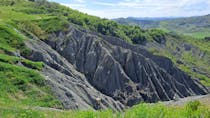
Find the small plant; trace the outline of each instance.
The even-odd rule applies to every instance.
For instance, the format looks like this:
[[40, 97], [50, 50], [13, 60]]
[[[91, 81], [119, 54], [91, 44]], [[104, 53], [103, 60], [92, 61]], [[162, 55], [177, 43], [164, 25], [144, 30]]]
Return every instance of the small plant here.
[[198, 110], [198, 107], [202, 104], [200, 102], [196, 100], [197, 101], [192, 101], [187, 104], [186, 107], [188, 110], [194, 111]]

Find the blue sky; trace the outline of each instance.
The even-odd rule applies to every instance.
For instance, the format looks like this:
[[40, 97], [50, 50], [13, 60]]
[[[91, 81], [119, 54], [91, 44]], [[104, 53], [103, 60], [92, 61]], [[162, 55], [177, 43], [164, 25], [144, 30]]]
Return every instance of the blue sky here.
[[58, 2], [58, 3], [71, 7], [71, 8], [76, 9], [82, 12], [97, 16], [104, 18], [108, 18], [129, 17], [175, 17], [190, 16], [194, 16], [210, 14], [210, 0], [48, 0], [51, 1]]

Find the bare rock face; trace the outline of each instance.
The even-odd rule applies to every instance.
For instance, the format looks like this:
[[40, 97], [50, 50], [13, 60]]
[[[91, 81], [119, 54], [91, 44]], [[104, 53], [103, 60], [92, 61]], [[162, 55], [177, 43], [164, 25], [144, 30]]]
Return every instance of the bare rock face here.
[[[43, 70], [42, 74], [45, 78], [46, 79], [48, 84], [51, 86], [54, 93], [61, 102], [66, 109], [92, 109], [90, 108], [98, 109], [99, 107], [104, 109], [109, 108], [114, 109], [112, 110], [118, 111], [122, 110], [124, 107], [124, 105], [118, 101], [116, 101], [112, 98], [108, 96], [103, 94], [90, 85], [85, 76], [81, 73], [76, 70], [72, 64], [71, 64], [64, 58], [54, 50], [48, 45], [40, 40], [36, 39], [37, 40], [30, 40], [26, 42], [27, 46], [31, 48], [33, 51], [32, 55], [28, 58], [35, 61], [41, 61], [45, 63], [45, 67]], [[102, 99], [99, 105], [97, 103], [97, 98], [98, 98]]]
[[68, 32], [61, 32], [56, 34], [52, 34], [48, 41], [43, 42], [37, 39], [26, 42], [27, 46], [33, 50], [32, 55], [28, 58], [35, 61], [42, 61], [47, 65], [43, 71], [43, 74], [51, 85], [56, 95], [61, 101], [66, 108], [71, 109], [83, 108], [83, 109], [92, 107], [96, 109], [101, 108], [110, 108], [114, 110], [121, 110], [127, 106], [132, 106], [141, 102], [154, 102], [171, 100], [177, 98], [181, 98], [193, 95], [200, 95], [205, 94], [208, 92], [206, 88], [173, 65], [173, 63], [167, 58], [152, 55], [140, 47], [129, 44], [117, 38], [99, 35], [70, 25]]

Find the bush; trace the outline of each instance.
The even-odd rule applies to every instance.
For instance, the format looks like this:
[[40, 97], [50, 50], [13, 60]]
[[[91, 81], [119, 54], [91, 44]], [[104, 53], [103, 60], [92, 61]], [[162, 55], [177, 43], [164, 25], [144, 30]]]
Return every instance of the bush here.
[[[44, 19], [46, 20], [37, 21], [39, 26], [44, 32], [50, 34], [48, 33], [53, 33], [59, 31], [65, 31], [69, 24], [67, 20], [61, 17], [54, 17], [56, 18]], [[56, 22], [56, 26], [55, 24]]]
[[155, 29], [153, 29], [149, 31], [150, 36], [154, 39], [153, 40], [159, 43], [161, 43], [161, 44], [166, 42], [165, 34], [166, 36], [165, 32], [164, 32], [161, 30]]
[[25, 32], [29, 34], [32, 33], [36, 36], [40, 38], [40, 39], [44, 39], [46, 36], [44, 35], [46, 35], [44, 31], [41, 29], [37, 23], [30, 21], [22, 21], [18, 23], [18, 25], [19, 29], [20, 29]]

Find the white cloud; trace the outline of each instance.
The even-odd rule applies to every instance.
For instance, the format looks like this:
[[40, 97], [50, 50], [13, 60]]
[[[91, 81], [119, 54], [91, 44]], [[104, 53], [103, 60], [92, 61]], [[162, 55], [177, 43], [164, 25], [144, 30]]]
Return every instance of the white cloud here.
[[94, 4], [108, 6], [124, 7], [130, 7], [134, 8], [137, 7], [135, 8], [142, 7], [170, 7], [168, 6], [175, 7], [180, 7], [186, 4], [187, 3], [191, 3], [190, 1], [192, 0], [172, 0], [174, 1], [168, 0], [123, 0], [125, 1], [121, 1], [116, 3], [100, 2], [93, 2]]
[[117, 5], [113, 3], [103, 2], [92, 2], [97, 5], [110, 6], [115, 6]]
[[85, 8], [87, 6], [84, 4], [70, 4], [62, 3], [60, 4], [74, 9]]
[[[107, 18], [126, 17], [132, 16], [135, 17], [162, 17], [181, 16], [189, 16], [202, 15], [209, 14], [210, 12], [210, 0], [122, 0], [118, 2], [99, 2], [95, 0], [74, 0], [79, 4], [63, 4], [77, 10], [78, 10], [89, 14]], [[203, 9], [202, 5], [208, 5], [208, 7]], [[91, 7], [88, 6], [91, 4]], [[98, 6], [96, 7], [93, 6]]]
[[85, 0], [74, 0], [77, 2], [81, 3], [85, 3]]

